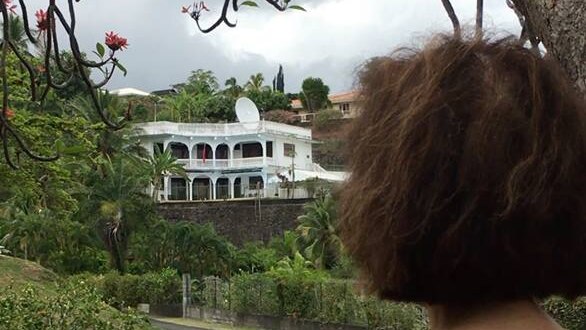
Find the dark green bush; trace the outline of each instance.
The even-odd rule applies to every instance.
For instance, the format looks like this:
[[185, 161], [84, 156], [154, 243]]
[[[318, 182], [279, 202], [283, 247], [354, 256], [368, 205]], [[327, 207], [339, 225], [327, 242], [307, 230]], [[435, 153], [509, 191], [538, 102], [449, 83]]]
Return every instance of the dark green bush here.
[[280, 315], [280, 309], [279, 298], [277, 294], [277, 285], [275, 281], [264, 273], [250, 274], [243, 273], [232, 278], [230, 282], [230, 290], [227, 298], [230, 303], [232, 310], [239, 312], [264, 315]]
[[148, 320], [144, 317], [137, 314], [131, 310], [120, 312], [109, 307], [101, 300], [101, 296], [94, 287], [78, 282], [76, 283], [67, 283], [59, 285], [55, 292], [40, 292], [31, 286], [18, 289], [9, 287], [0, 290], [0, 329], [90, 329], [149, 329]]
[[287, 316], [303, 319], [319, 321], [325, 323], [367, 325], [371, 328], [400, 329], [426, 329], [427, 325], [425, 315], [422, 308], [411, 304], [389, 303], [356, 294], [354, 282], [327, 279], [320, 274], [313, 276], [307, 274], [276, 277], [270, 274], [262, 273], [251, 274], [243, 273], [231, 278], [231, 282], [223, 281], [218, 278], [206, 278], [202, 284], [200, 304], [207, 307], [222, 309], [251, 314], [282, 316]]
[[136, 307], [139, 303], [160, 304], [169, 304], [181, 302], [181, 280], [174, 269], [165, 269], [156, 273], [149, 273], [142, 275], [120, 275], [117, 273], [111, 273], [101, 276], [83, 276], [73, 277], [78, 280], [80, 279], [92, 284], [103, 296], [106, 301], [111, 305], [118, 308], [131, 307]]
[[319, 129], [324, 128], [328, 123], [329, 122], [333, 120], [341, 119], [343, 116], [341, 112], [337, 110], [329, 109], [331, 110], [323, 110], [319, 111], [315, 117], [314, 122], [313, 121], [314, 128]]

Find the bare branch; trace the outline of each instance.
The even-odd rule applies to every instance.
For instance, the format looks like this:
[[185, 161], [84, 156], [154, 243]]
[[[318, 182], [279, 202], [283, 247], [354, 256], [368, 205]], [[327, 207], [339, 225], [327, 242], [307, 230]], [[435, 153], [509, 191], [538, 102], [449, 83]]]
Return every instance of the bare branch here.
[[450, 1], [451, 0], [441, 0], [444, 7], [452, 23], [454, 31], [454, 35], [457, 39], [461, 37], [461, 29], [460, 24], [458, 18]]
[[19, 2], [22, 14], [23, 22], [24, 29], [29, 41], [34, 44], [38, 43], [32, 34], [29, 25], [28, 18], [28, 14], [24, 0], [19, 0]]
[[518, 17], [520, 25], [521, 25], [522, 29], [519, 39], [520, 42], [523, 46], [529, 40], [531, 44], [531, 48], [534, 53], [540, 54], [539, 45], [541, 41], [539, 39], [536, 35], [532, 30], [526, 17], [515, 5], [512, 0], [506, 0], [508, 7], [512, 9]]
[[0, 137], [2, 140], [4, 157], [7, 163], [10, 167], [14, 169], [18, 169], [19, 167], [15, 164], [12, 162], [9, 151], [8, 145], [8, 141], [7, 137], [5, 133], [5, 129], [3, 128], [1, 129], [0, 130]]
[[481, 39], [483, 35], [483, 19], [484, 5], [484, 1], [482, 0], [477, 0], [476, 22], [475, 38], [476, 37], [477, 39]]
[[[193, 8], [184, 8], [184, 12], [189, 14], [191, 18], [195, 21], [198, 28], [202, 33], [210, 33], [224, 23], [226, 25], [231, 28], [236, 27], [236, 23], [231, 22], [228, 18], [229, 9], [231, 8], [233, 12], [238, 12], [239, 9], [238, 0], [224, 0], [221, 13], [219, 18], [207, 28], [202, 28], [200, 21], [201, 16], [204, 11], [209, 11], [203, 2], [195, 3], [193, 4]], [[279, 11], [284, 11], [288, 8], [290, 1], [276, 0], [266, 0], [264, 1]]]

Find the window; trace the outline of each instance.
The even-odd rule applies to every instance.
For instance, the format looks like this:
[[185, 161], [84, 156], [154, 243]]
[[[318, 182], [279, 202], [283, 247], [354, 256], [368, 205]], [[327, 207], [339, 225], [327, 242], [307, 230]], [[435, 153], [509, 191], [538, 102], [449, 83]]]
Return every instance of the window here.
[[264, 184], [263, 179], [261, 176], [257, 176], [253, 177], [250, 177], [249, 180], [249, 189], [251, 190], [262, 189], [264, 188]]
[[344, 115], [348, 115], [350, 112], [350, 104], [348, 103], [341, 103], [343, 104], [339, 104], [339, 109], [342, 113]]
[[245, 143], [247, 144], [242, 144], [242, 157], [245, 158], [262, 157], [263, 155], [262, 144], [260, 143]]
[[171, 190], [169, 198], [171, 200], [187, 200], [187, 189], [186, 180], [181, 178], [171, 178], [170, 182], [171, 188]]
[[171, 143], [170, 142], [169, 147], [171, 150], [173, 157], [177, 158], [178, 159], [189, 159], [189, 151], [187, 147], [187, 146], [182, 143]]
[[266, 153], [267, 157], [272, 158], [273, 156], [273, 142], [271, 141], [267, 141], [266, 144]]
[[284, 143], [284, 155], [287, 157], [294, 157], [295, 155], [295, 145], [293, 144], [288, 143]]

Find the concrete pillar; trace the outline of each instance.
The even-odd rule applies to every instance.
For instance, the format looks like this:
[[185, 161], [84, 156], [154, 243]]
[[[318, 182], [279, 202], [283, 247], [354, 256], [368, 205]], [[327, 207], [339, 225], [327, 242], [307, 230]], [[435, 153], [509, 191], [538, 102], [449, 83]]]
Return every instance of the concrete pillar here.
[[210, 146], [212, 147], [213, 163], [213, 168], [216, 168], [216, 156], [217, 146]]
[[216, 200], [216, 194], [217, 196], [216, 191], [217, 189], [216, 184], [216, 180], [212, 180], [212, 198], [210, 199], [215, 200]]
[[192, 201], [193, 199], [192, 186], [192, 182], [189, 178], [186, 180], [187, 188], [187, 199], [188, 201]]
[[235, 198], [235, 191], [234, 186], [235, 178], [231, 179], [229, 177], [228, 181], [229, 179], [230, 193], [230, 198], [233, 199]]
[[266, 145], [266, 141], [260, 141], [263, 152], [263, 166], [267, 166], [267, 154]]
[[263, 182], [263, 197], [267, 197], [268, 196], [267, 191], [268, 193], [268, 176], [265, 169], [262, 174]]
[[163, 200], [167, 201], [168, 200], [169, 190], [169, 177], [167, 176], [165, 176], [163, 180], [163, 193], [164, 195]]
[[193, 144], [191, 143], [188, 144], [189, 160], [188, 166], [189, 168], [193, 167]]

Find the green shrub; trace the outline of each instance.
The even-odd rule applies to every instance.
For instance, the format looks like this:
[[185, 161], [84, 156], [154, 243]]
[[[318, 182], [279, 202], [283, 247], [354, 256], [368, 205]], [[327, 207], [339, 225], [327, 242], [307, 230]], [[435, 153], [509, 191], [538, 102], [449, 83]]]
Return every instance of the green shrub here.
[[543, 308], [555, 319], [557, 320], [564, 329], [573, 330], [581, 330], [586, 329], [586, 298], [580, 298], [574, 301], [569, 300], [557, 297], [553, 297], [546, 300], [542, 303]]
[[280, 315], [280, 309], [279, 298], [277, 294], [277, 284], [273, 279], [265, 274], [260, 273], [254, 274], [248, 274], [244, 273], [231, 278], [229, 296], [227, 299], [231, 306], [231, 309], [238, 312], [253, 314], [272, 315]]
[[120, 312], [110, 308], [101, 300], [101, 295], [90, 285], [79, 283], [66, 283], [59, 286], [55, 292], [42, 294], [30, 285], [19, 289], [9, 288], [0, 289], [0, 329], [122, 329], [150, 329], [146, 318], [131, 311]]
[[328, 110], [323, 110], [319, 111], [315, 117], [313, 124], [314, 128], [319, 129], [324, 128], [327, 124], [329, 121], [334, 120], [341, 119], [343, 116], [341, 112], [337, 110], [333, 110], [332, 109]]
[[120, 275], [117, 273], [111, 273], [101, 276], [93, 276], [83, 275], [71, 278], [72, 281], [78, 280], [84, 280], [88, 283], [91, 283], [103, 296], [106, 301], [111, 305], [120, 309], [126, 307], [136, 307], [139, 303], [160, 304], [166, 304], [177, 303], [181, 301], [181, 280], [174, 269], [164, 269], [157, 273], [149, 273], [142, 275]]
[[356, 294], [353, 281], [331, 280], [324, 276], [321, 272], [313, 271], [309, 273], [297, 271], [290, 274], [286, 272], [274, 273], [239, 274], [233, 277], [230, 282], [223, 282], [217, 278], [208, 278], [204, 281], [204, 285], [202, 305], [212, 308], [231, 310], [242, 313], [281, 316], [288, 316], [301, 319], [314, 320], [324, 323], [367, 325], [371, 328], [398, 329], [427, 329], [427, 322], [423, 309], [415, 305], [398, 303], [383, 302], [375, 298], [363, 296]]

